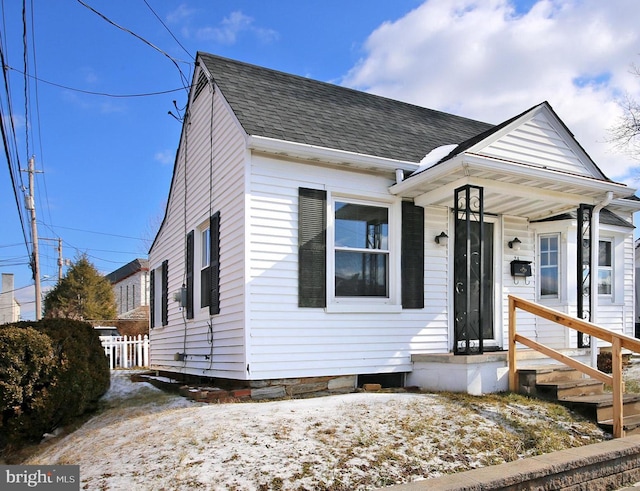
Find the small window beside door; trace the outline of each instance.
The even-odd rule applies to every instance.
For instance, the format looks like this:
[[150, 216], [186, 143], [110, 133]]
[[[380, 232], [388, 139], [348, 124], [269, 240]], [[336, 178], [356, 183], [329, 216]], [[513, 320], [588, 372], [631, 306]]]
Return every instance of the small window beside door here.
[[612, 240], [599, 240], [598, 261], [598, 294], [610, 296], [612, 295], [612, 280], [613, 276], [612, 257]]
[[559, 234], [553, 234], [551, 235], [543, 235], [539, 237], [539, 249], [540, 253], [539, 262], [539, 294], [540, 298], [559, 298]]

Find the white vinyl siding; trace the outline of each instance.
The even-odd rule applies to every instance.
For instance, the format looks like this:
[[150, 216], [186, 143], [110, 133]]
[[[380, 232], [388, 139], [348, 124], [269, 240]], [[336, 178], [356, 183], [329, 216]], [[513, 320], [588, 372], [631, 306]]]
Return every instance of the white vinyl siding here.
[[513, 162], [520, 162], [524, 164], [548, 169], [552, 169], [577, 175], [592, 177], [597, 171], [593, 168], [593, 164], [587, 161], [584, 154], [574, 142], [569, 141], [563, 136], [564, 130], [558, 127], [558, 123], [551, 118], [545, 111], [541, 111], [532, 118], [482, 149], [478, 153], [485, 156]]
[[[216, 93], [213, 119], [214, 147], [210, 146], [211, 110], [211, 91], [205, 87], [190, 110], [191, 122], [182, 138], [165, 220], [150, 255], [152, 268], [166, 258], [169, 262], [169, 325], [151, 331], [151, 363], [154, 368], [215, 377], [246, 379], [244, 312], [244, 209], [246, 153], [244, 149], [244, 135], [218, 89]], [[196, 229], [216, 211], [221, 213], [221, 272], [220, 277], [221, 313], [211, 318], [211, 332], [208, 324], [210, 320], [208, 307], [200, 308], [199, 278], [195, 281], [194, 318], [185, 324], [182, 311], [172, 297], [185, 281], [185, 236], [188, 231]], [[185, 192], [185, 149], [188, 162], [186, 198], [187, 208], [184, 214]], [[184, 361], [174, 361], [174, 354], [184, 352], [190, 356]], [[213, 158], [213, 175], [210, 175], [211, 158]], [[201, 256], [196, 255], [198, 264]]]
[[[383, 313], [370, 311], [331, 313], [323, 308], [298, 308], [298, 229], [298, 187], [327, 190], [329, 194], [389, 203], [388, 179], [364, 174], [292, 162], [285, 162], [254, 154], [252, 161], [250, 224], [250, 262], [248, 286], [251, 338], [249, 361], [252, 378], [278, 378], [382, 372], [402, 372], [411, 370], [410, 354], [426, 349], [446, 351], [446, 305], [432, 306], [437, 312], [444, 328], [439, 333], [429, 326], [429, 317], [420, 309]], [[444, 252], [438, 251], [445, 264]]]

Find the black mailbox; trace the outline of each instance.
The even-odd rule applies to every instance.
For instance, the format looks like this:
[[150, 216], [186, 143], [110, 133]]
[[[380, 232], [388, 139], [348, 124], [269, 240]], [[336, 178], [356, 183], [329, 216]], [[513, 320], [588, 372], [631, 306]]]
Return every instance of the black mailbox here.
[[529, 277], [532, 275], [531, 270], [531, 261], [514, 260], [510, 262], [511, 266], [511, 275], [515, 277]]

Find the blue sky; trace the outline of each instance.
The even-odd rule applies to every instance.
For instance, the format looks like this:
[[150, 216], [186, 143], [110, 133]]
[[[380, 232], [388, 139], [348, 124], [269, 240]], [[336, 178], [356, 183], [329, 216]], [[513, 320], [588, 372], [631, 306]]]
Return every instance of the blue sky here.
[[[159, 49], [114, 26], [77, 0], [52, 1], [27, 2], [28, 100], [26, 111], [21, 2], [3, 2], [2, 46], [9, 83], [15, 138], [11, 138], [13, 167], [26, 168], [28, 157], [35, 154], [37, 207], [39, 237], [63, 240], [63, 257], [73, 260], [85, 252], [100, 272], [109, 273], [137, 257], [144, 257], [163, 215], [181, 126], [168, 112], [178, 115], [185, 105], [187, 91], [180, 88], [190, 81], [195, 53], [203, 51], [383, 95], [497, 124], [547, 99], [608, 177], [635, 186], [636, 160], [613, 150], [607, 142], [607, 130], [621, 114], [616, 100], [628, 93], [640, 100], [640, 80], [628, 72], [632, 63], [640, 64], [640, 12], [636, 0], [490, 1], [454, 0], [358, 0], [262, 1], [86, 0], [82, 2]], [[3, 216], [0, 231], [0, 272], [13, 274], [24, 319], [34, 318], [34, 298], [27, 252], [6, 159], [0, 167], [0, 204]], [[44, 240], [40, 244], [43, 287], [53, 287], [57, 273], [55, 242]], [[9, 112], [8, 95], [3, 92], [0, 103], [7, 123]], [[165, 94], [136, 97], [113, 97], [117, 95], [148, 94], [174, 90]]]

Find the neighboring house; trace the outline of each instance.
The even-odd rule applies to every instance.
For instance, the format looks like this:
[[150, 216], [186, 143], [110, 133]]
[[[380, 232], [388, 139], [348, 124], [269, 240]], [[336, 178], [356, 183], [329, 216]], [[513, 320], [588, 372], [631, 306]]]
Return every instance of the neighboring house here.
[[[640, 206], [633, 189], [607, 179], [546, 101], [496, 126], [199, 52], [176, 160], [165, 217], [150, 251], [151, 299], [151, 365], [155, 370], [246, 382], [251, 387], [299, 381], [335, 380], [335, 386], [352, 386], [369, 381], [468, 391], [475, 393], [506, 389], [506, 357], [499, 353], [507, 347], [508, 327], [507, 294], [513, 294], [595, 322], [607, 328], [632, 335], [634, 328], [634, 271], [633, 214]], [[587, 341], [545, 321], [526, 316], [517, 322], [521, 333], [552, 347], [585, 354]], [[584, 280], [590, 270], [597, 270], [597, 294], [590, 294]], [[478, 363], [490, 366], [477, 381]]]
[[142, 259], [138, 258], [105, 276], [112, 285], [117, 307], [117, 319], [148, 319], [149, 293], [149, 263], [147, 259]]
[[636, 324], [635, 333], [635, 337], [640, 338], [640, 274], [640, 239], [636, 239], [635, 244], [635, 277], [636, 281], [635, 286], [635, 326]]
[[2, 273], [2, 288], [0, 291], [0, 325], [3, 324], [16, 322], [20, 320], [20, 315], [21, 311], [19, 302], [14, 298], [14, 275], [10, 273]]

